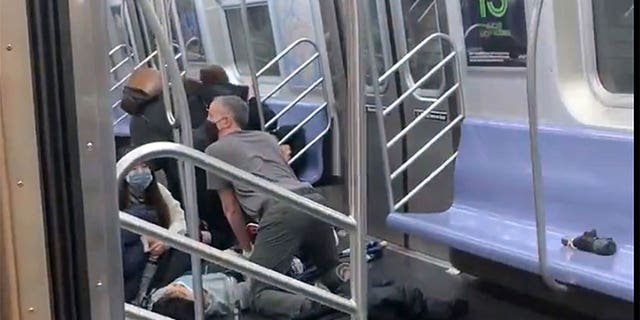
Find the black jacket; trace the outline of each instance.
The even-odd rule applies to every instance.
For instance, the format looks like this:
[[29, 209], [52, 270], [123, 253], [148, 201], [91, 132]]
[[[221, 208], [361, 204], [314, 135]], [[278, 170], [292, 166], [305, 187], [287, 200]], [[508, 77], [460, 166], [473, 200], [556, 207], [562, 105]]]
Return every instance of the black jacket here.
[[[141, 236], [123, 229], [121, 232], [121, 246], [122, 254], [125, 301], [132, 301], [137, 295], [142, 277], [148, 258], [141, 241]], [[143, 204], [133, 204], [124, 210], [124, 211], [136, 217], [151, 223], [157, 224], [159, 220], [155, 209]]]

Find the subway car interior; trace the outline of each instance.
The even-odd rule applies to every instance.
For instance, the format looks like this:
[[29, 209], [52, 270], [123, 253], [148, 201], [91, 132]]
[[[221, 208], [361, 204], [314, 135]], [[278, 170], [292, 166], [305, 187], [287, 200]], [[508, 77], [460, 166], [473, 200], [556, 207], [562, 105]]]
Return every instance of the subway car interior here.
[[[408, 292], [398, 304], [378, 287], [414, 288], [432, 319], [634, 319], [634, 78], [634, 0], [283, 0], [0, 0], [0, 319], [173, 319], [151, 307], [159, 287], [146, 287], [178, 264], [149, 258], [159, 246], [184, 258], [192, 319], [277, 319], [241, 299], [227, 311], [212, 311], [222, 299], [208, 282], [211, 265], [251, 283], [261, 281], [330, 309], [309, 319], [424, 319], [409, 313]], [[301, 251], [297, 275], [279, 273], [248, 260], [235, 245], [216, 245], [218, 220], [204, 221], [200, 190], [205, 172], [248, 187], [275, 202], [333, 226], [336, 249], [349, 277], [340, 295], [305, 278], [314, 271]], [[202, 100], [211, 74], [224, 74], [224, 83], [249, 104], [249, 124], [274, 136], [296, 179], [313, 187], [326, 201], [321, 203], [297, 194], [273, 180], [211, 156], [198, 130], [218, 123], [212, 118], [213, 98]], [[137, 197], [121, 191], [141, 162], [148, 164], [165, 211], [179, 214], [179, 228], [149, 221], [122, 208]], [[128, 238], [145, 249], [134, 299], [128, 299]], [[465, 301], [463, 314], [438, 317], [431, 301]], [[154, 98], [155, 115], [138, 108], [142, 94]], [[144, 127], [164, 138], [143, 138], [138, 128]]]

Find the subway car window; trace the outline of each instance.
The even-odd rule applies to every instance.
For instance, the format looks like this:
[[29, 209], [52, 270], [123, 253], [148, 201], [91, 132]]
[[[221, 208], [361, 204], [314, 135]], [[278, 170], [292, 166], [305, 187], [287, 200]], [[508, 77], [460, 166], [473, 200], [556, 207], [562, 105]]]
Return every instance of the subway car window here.
[[[252, 43], [254, 50], [257, 70], [261, 69], [272, 59], [276, 56], [276, 51], [273, 31], [269, 13], [269, 9], [267, 4], [261, 4], [247, 7], [247, 12]], [[226, 9], [225, 11], [231, 42], [234, 57], [238, 72], [242, 75], [249, 75], [248, 57], [242, 24], [241, 11], [239, 7]], [[274, 76], [279, 76], [280, 72], [277, 63], [263, 75]]]
[[[420, 42], [430, 35], [439, 31], [437, 17], [437, 7], [434, 0], [424, 1], [402, 0], [402, 7], [406, 34], [407, 52], [416, 47]], [[433, 41], [418, 52], [409, 62], [411, 75], [413, 82], [417, 81], [428, 72], [435, 65], [442, 60], [440, 41]], [[435, 90], [439, 89], [443, 80], [442, 72], [438, 72], [431, 77], [421, 88]]]
[[181, 29], [184, 38], [187, 55], [187, 60], [191, 62], [202, 62], [206, 61], [204, 50], [200, 41], [201, 37], [195, 4], [193, 0], [188, 0], [184, 1], [174, 1], [179, 16]]
[[597, 70], [600, 81], [605, 89], [612, 93], [627, 94], [634, 94], [634, 88], [634, 0], [617, 0], [613, 1], [593, 0], [593, 12]]
[[[372, 32], [374, 50], [375, 62], [379, 76], [383, 74], [387, 67], [386, 62], [383, 44], [382, 29], [381, 20], [378, 12], [378, 8], [373, 1], [369, 6], [370, 12], [370, 23], [369, 27]], [[370, 72], [368, 69], [365, 76], [366, 84], [369, 88], [373, 84]], [[368, 57], [368, 47], [364, 46], [364, 57]], [[380, 85], [383, 92], [386, 87], [386, 81]]]

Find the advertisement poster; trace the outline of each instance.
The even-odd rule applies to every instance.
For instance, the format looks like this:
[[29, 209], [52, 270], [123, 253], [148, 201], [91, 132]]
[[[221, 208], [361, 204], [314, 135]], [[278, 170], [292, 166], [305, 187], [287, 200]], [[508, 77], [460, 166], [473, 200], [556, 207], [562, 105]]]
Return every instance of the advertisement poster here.
[[526, 67], [527, 43], [525, 8], [525, 0], [461, 0], [462, 15], [468, 66], [495, 67]]

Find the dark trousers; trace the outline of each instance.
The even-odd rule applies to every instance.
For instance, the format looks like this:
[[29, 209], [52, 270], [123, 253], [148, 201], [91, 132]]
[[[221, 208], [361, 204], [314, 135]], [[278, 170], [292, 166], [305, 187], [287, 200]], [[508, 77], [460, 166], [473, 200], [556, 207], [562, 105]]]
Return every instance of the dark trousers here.
[[[340, 283], [334, 269], [338, 263], [337, 251], [331, 226], [285, 204], [274, 201], [263, 214], [250, 261], [284, 274], [290, 269], [293, 256], [303, 252], [319, 270], [321, 275], [320, 281], [331, 290], [336, 290]], [[258, 281], [252, 280], [251, 290], [254, 298], [253, 302], [255, 311], [268, 316], [275, 316], [291, 318], [299, 314], [304, 306], [310, 303], [305, 297], [287, 292]], [[320, 203], [325, 201], [323, 197], [310, 188], [300, 191], [301, 194], [310, 199]]]

